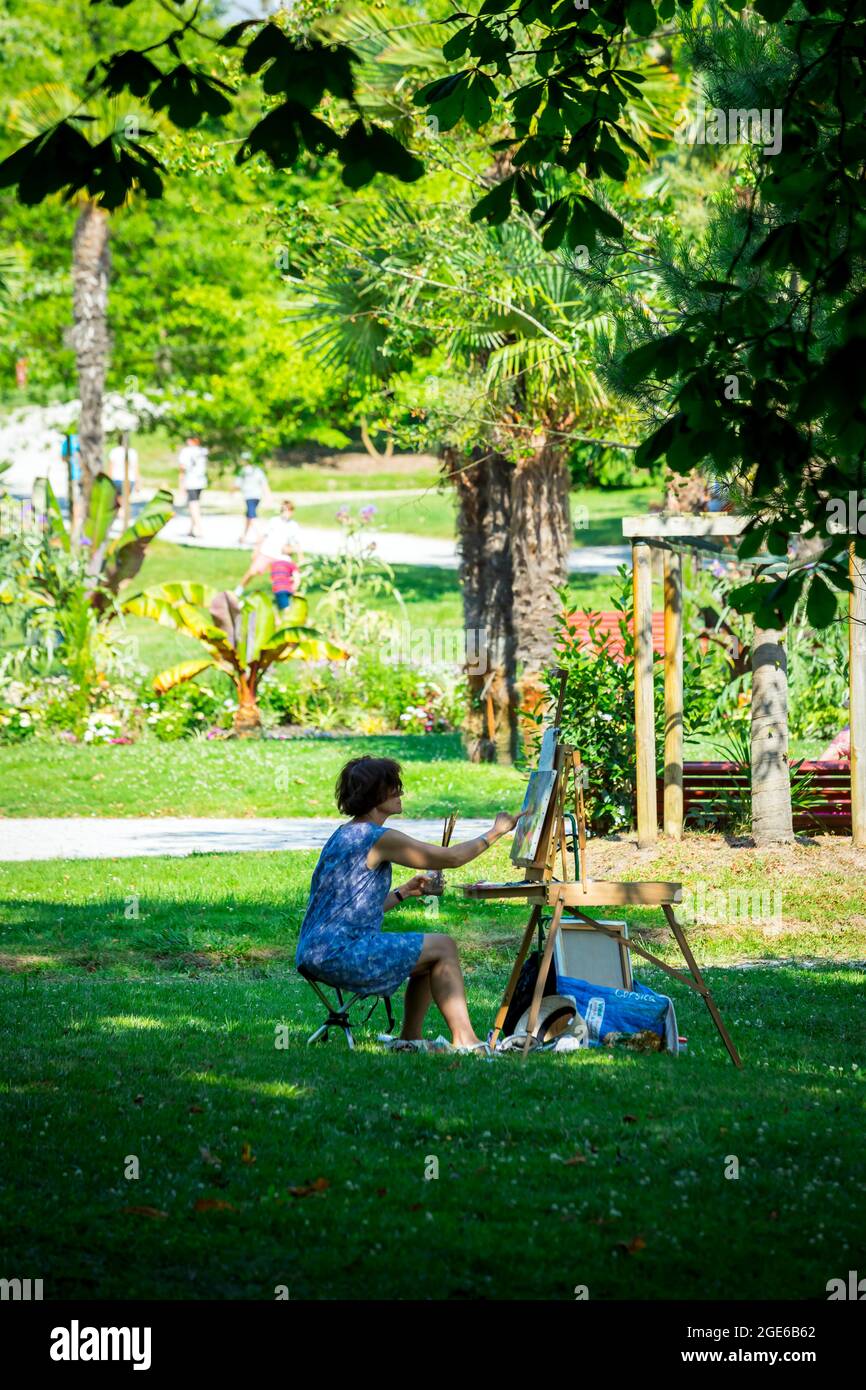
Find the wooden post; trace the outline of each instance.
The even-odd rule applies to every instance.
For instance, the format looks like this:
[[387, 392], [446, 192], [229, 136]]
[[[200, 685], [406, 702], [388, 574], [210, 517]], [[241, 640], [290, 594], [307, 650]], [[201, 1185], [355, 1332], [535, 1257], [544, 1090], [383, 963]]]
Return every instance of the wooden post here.
[[866, 560], [856, 556], [853, 541], [849, 547], [849, 571], [853, 586], [849, 598], [849, 678], [850, 702], [849, 713], [850, 735], [850, 763], [853, 845], [859, 848], [866, 848]]
[[677, 840], [682, 837], [683, 823], [683, 610], [682, 556], [678, 550], [669, 549], [664, 552], [664, 691], [665, 713], [664, 778], [664, 833]]
[[633, 548], [634, 632], [635, 656], [634, 662], [637, 826], [639, 848], [651, 846], [657, 838], [656, 776], [653, 680], [652, 609], [652, 570], [650, 546], [642, 541], [634, 541]]

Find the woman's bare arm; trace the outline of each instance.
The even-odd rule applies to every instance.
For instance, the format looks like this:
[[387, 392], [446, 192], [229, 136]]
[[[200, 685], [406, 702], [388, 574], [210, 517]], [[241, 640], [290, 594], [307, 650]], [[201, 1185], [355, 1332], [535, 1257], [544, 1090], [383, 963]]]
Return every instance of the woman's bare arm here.
[[446, 847], [418, 841], [396, 830], [387, 829], [371, 849], [367, 857], [367, 866], [372, 869], [383, 863], [388, 862], [415, 869], [443, 869], [460, 867], [472, 861], [491, 847], [494, 842], [514, 829], [519, 818], [502, 812], [497, 815], [493, 825], [484, 835]]

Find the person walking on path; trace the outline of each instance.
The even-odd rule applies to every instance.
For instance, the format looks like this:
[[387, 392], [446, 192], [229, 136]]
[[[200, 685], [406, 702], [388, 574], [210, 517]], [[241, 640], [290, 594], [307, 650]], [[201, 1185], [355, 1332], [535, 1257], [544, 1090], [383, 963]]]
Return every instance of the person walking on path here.
[[292, 594], [297, 591], [300, 567], [303, 562], [303, 554], [300, 527], [294, 519], [294, 503], [287, 499], [281, 503], [279, 516], [271, 520], [252, 558], [248, 569], [236, 590], [239, 595], [253, 577], [269, 572], [275, 604], [282, 612], [289, 607]]
[[194, 538], [200, 538], [202, 534], [200, 501], [202, 493], [208, 484], [207, 467], [208, 455], [199, 438], [191, 435], [187, 440], [185, 445], [179, 452], [178, 458], [179, 472], [179, 485], [181, 492], [185, 494], [189, 510], [190, 522], [189, 535]]
[[266, 503], [270, 497], [270, 490], [264, 469], [253, 461], [247, 452], [242, 457], [242, 461], [238, 476], [238, 482], [245, 507], [245, 521], [239, 544], [244, 545], [252, 542], [258, 531], [256, 524], [259, 506], [263, 499]]

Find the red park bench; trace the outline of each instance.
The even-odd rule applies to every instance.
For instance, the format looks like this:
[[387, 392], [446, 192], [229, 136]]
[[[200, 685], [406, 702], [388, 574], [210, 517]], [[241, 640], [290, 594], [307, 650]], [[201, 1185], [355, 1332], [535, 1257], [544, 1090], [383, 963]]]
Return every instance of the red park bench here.
[[[796, 832], [852, 835], [850, 769], [847, 763], [804, 761], [792, 781], [811, 776], [809, 790], [817, 804], [808, 810], [794, 810], [793, 824]], [[728, 762], [684, 762], [684, 820], [686, 825], [712, 824], [722, 818], [730, 795], [748, 796], [749, 775], [739, 764]], [[663, 776], [657, 779], [657, 798], [659, 822], [663, 824]]]
[[[581, 651], [592, 651], [597, 647], [590, 634], [590, 617], [598, 638], [607, 639], [605, 644], [611, 657], [621, 659], [623, 652], [623, 642], [620, 626], [622, 615], [615, 611], [605, 611], [597, 613], [578, 611], [570, 614], [570, 621], [575, 630], [572, 640], [577, 643]], [[653, 649], [659, 655], [664, 655], [664, 612], [652, 612], [652, 629]], [[629, 629], [633, 634], [633, 623], [629, 623]]]

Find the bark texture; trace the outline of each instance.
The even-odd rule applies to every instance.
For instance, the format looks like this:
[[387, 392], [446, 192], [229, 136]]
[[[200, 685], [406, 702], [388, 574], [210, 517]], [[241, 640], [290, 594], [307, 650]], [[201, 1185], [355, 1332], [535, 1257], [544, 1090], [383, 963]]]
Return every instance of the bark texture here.
[[469, 757], [474, 761], [512, 762], [516, 754], [516, 661], [513, 610], [513, 573], [511, 551], [511, 516], [512, 466], [500, 455], [479, 449], [471, 459], [447, 449], [443, 457], [443, 466], [455, 489], [467, 659], [467, 675], [472, 699], [464, 733]]
[[793, 840], [791, 792], [788, 750], [787, 666], [783, 631], [755, 628], [752, 650], [751, 756], [752, 835], [757, 846], [764, 846]]
[[560, 447], [544, 440], [529, 458], [521, 460], [512, 473], [511, 535], [514, 593], [514, 618], [517, 658], [523, 665], [521, 689], [525, 697], [523, 703], [530, 703], [538, 686], [540, 672], [550, 665], [560, 604], [557, 591], [566, 584], [572, 534], [569, 499], [569, 473]]
[[93, 479], [103, 466], [103, 401], [110, 343], [107, 316], [110, 263], [108, 214], [90, 201], [81, 208], [73, 239], [73, 323], [72, 342], [76, 357], [81, 407], [79, 429], [80, 453], [85, 509]]

